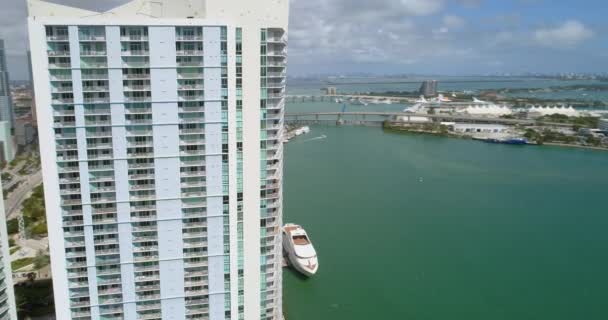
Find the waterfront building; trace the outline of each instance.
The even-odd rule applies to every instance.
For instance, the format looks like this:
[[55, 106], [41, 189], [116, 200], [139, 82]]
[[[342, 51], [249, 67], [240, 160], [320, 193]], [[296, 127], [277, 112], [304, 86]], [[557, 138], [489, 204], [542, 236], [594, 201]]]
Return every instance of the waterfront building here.
[[136, 0], [105, 12], [94, 12], [33, 0], [28, 1], [30, 45], [35, 88], [57, 319], [160, 319], [165, 320], [204, 319], [282, 319], [282, 285], [280, 228], [282, 221], [282, 152], [288, 0], [154, 0]]
[[15, 157], [16, 153], [15, 142], [13, 137], [11, 133], [11, 127], [9, 121], [0, 121], [0, 161], [4, 162], [8, 162], [12, 161]]
[[447, 124], [451, 131], [458, 133], [479, 133], [492, 134], [503, 133], [508, 132], [509, 128], [508, 126], [496, 124], [488, 124], [466, 123], [452, 123], [454, 124]]
[[426, 97], [432, 97], [437, 96], [437, 92], [438, 82], [435, 80], [427, 80], [422, 83], [422, 84], [419, 90], [420, 94]]
[[599, 129], [603, 131], [608, 131], [608, 118], [603, 118], [599, 120]]
[[[17, 320], [16, 307], [13, 287], [11, 263], [8, 236], [6, 224], [6, 218], [4, 204], [4, 200], [0, 198], [0, 319], [5, 320]], [[2, 183], [0, 179], [0, 189], [2, 189]]]
[[14, 120], [9, 76], [7, 63], [6, 58], [6, 50], [4, 44], [4, 40], [0, 39], [0, 121], [5, 121], [9, 122], [10, 128], [12, 128]]
[[323, 94], [328, 95], [337, 95], [337, 88], [335, 87], [327, 87], [322, 89]]

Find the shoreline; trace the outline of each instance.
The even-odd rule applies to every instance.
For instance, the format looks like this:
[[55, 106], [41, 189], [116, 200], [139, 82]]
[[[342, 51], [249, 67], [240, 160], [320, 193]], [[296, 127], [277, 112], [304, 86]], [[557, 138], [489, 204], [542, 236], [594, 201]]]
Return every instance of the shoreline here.
[[[428, 135], [438, 137], [459, 139], [475, 141], [472, 136], [460, 135], [449, 133], [436, 132], [432, 131], [424, 130], [407, 130], [402, 127], [384, 126], [383, 130], [391, 132], [400, 133], [406, 133], [418, 135]], [[548, 146], [566, 148], [571, 148], [592, 150], [608, 152], [608, 148], [602, 147], [586, 146], [555, 142], [543, 142], [541, 145], [535, 142], [531, 142], [527, 144], [530, 146]]]

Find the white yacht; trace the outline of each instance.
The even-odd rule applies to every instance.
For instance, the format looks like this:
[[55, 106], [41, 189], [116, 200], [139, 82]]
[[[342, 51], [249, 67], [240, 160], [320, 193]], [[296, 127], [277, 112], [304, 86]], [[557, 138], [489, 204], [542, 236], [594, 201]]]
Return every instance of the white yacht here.
[[309, 277], [315, 274], [318, 269], [318, 261], [316, 252], [305, 230], [299, 225], [288, 223], [283, 228], [283, 248], [286, 253], [290, 263], [296, 270]]

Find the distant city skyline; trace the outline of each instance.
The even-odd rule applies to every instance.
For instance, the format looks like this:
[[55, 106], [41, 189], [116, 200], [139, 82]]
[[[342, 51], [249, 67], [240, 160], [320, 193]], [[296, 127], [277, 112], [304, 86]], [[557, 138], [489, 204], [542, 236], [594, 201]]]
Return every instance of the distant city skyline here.
[[[299, 76], [318, 73], [343, 73], [404, 74], [408, 73], [458, 75], [537, 72], [544, 73], [574, 72], [579, 73], [599, 73], [608, 71], [608, 25], [603, 16], [605, 5], [601, 0], [587, 0], [583, 5], [573, 6], [572, 1], [522, 0], [499, 1], [481, 0], [384, 0], [371, 2], [360, 0], [291, 0], [289, 76]], [[0, 0], [0, 37], [6, 40], [7, 58], [12, 80], [28, 80], [27, 57], [26, 8], [24, 0]], [[52, 2], [92, 9], [108, 9], [127, 0], [53, 0]]]

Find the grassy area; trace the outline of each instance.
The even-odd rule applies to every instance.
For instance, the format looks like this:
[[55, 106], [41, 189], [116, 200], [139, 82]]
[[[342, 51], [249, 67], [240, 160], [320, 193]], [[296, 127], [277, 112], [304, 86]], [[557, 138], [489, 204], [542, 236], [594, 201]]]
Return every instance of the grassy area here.
[[34, 263], [35, 258], [27, 257], [29, 258], [24, 258], [12, 261], [11, 264], [11, 265], [13, 272], [22, 268], [29, 265]]
[[24, 319], [30, 317], [39, 317], [54, 314], [53, 292], [52, 281], [50, 280], [43, 280], [15, 286], [15, 296], [18, 309], [18, 319]]
[[50, 256], [45, 254], [43, 253], [45, 252], [39, 252], [37, 256], [35, 257], [33, 262], [36, 270], [42, 269], [44, 267], [50, 265]]
[[9, 251], [10, 251], [10, 255], [11, 255], [20, 250], [22, 248], [18, 246], [14, 247], [11, 247]]
[[23, 202], [23, 215], [26, 229], [33, 235], [43, 235], [47, 233], [47, 225], [46, 220], [43, 186], [41, 185], [35, 188], [31, 196]]
[[538, 118], [537, 120], [543, 122], [561, 123], [570, 124], [575, 128], [598, 128], [599, 124], [599, 118], [595, 117], [569, 117], [565, 115], [557, 114], [552, 114], [554, 115], [549, 115]]

